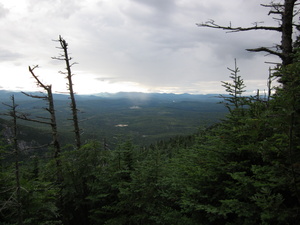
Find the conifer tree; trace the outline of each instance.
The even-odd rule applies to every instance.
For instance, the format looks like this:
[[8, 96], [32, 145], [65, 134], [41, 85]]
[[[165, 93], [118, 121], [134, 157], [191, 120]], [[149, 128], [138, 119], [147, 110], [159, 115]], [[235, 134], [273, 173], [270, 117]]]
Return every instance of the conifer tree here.
[[245, 92], [244, 88], [246, 87], [243, 80], [239, 74], [237, 73], [241, 72], [237, 66], [236, 58], [235, 60], [235, 64], [234, 69], [227, 68], [231, 73], [230, 77], [232, 81], [233, 82], [228, 82], [222, 81], [222, 85], [225, 89], [227, 93], [230, 96], [221, 95], [219, 96], [225, 100], [222, 103], [227, 107], [231, 114], [234, 110], [240, 110], [246, 103], [246, 98], [241, 96], [243, 92]]

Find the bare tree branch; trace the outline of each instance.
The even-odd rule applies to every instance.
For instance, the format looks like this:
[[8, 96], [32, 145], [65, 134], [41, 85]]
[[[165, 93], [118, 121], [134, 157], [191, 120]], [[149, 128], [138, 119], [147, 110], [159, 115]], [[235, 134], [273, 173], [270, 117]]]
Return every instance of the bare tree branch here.
[[41, 124], [52, 125], [52, 124], [51, 122], [47, 122], [39, 120], [33, 119], [26, 116], [28, 115], [24, 114], [18, 114], [17, 117], [19, 119], [28, 121], [33, 122], [39, 123]]
[[260, 47], [258, 48], [250, 49], [246, 49], [247, 51], [254, 52], [265, 52], [275, 55], [279, 56], [280, 58], [284, 58], [283, 57], [282, 53], [277, 52], [269, 49], [269, 48], [264, 47]]
[[200, 27], [206, 27], [218, 29], [228, 30], [231, 32], [247, 31], [254, 30], [269, 30], [278, 31], [282, 31], [282, 27], [257, 26], [257, 22], [256, 25], [251, 27], [245, 27], [247, 28], [241, 27], [232, 27], [230, 23], [230, 26], [222, 26], [217, 24], [212, 20], [206, 21], [208, 22], [197, 24], [199, 23], [195, 24]]
[[42, 96], [34, 95], [24, 92], [20, 92], [23, 94], [29, 97], [34, 98], [43, 99], [47, 99], [47, 96]]

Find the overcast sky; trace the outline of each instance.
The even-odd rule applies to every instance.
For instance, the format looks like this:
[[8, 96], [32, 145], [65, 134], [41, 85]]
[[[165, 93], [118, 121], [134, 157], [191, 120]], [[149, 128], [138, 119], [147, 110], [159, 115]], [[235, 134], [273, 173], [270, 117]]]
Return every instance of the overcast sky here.
[[39, 69], [35, 70], [45, 84], [52, 84], [55, 91], [62, 92], [66, 91], [66, 79], [57, 71], [64, 70], [65, 66], [62, 61], [58, 61], [50, 58], [61, 54], [55, 41], [60, 34], [68, 43], [73, 62], [79, 63], [73, 67], [75, 92], [82, 94], [105, 92], [132, 91], [204, 94], [224, 92], [220, 81], [228, 80], [229, 72], [226, 67], [234, 68], [234, 57], [241, 71], [240, 75], [244, 78], [248, 92], [265, 88], [269, 65], [263, 62], [268, 61], [279, 62], [278, 58], [267, 56], [263, 53], [249, 53], [244, 49], [265, 46], [271, 46], [280, 40], [279, 33], [267, 31], [254, 31], [235, 33], [230, 33], [220, 30], [199, 27], [195, 24], [212, 19], [223, 25], [242, 26], [252, 26], [253, 22], [265, 21], [263, 25], [275, 24], [267, 15], [268, 9], [260, 6], [261, 3], [269, 3], [270, 0], [117, 0], [0, 0], [0, 73], [1, 79], [0, 88], [14, 90], [33, 90], [35, 84], [28, 71], [28, 66], [39, 65]]

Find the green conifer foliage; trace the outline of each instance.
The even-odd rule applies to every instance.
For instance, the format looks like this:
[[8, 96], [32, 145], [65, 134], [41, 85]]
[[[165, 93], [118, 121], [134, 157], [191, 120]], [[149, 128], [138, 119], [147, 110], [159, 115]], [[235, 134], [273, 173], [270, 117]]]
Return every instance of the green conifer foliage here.
[[232, 80], [232, 82], [228, 82], [222, 81], [222, 85], [225, 89], [228, 95], [228, 96], [221, 95], [220, 97], [224, 99], [223, 104], [227, 107], [231, 114], [234, 109], [239, 110], [246, 104], [246, 98], [242, 96], [243, 92], [245, 92], [245, 87], [244, 82], [240, 75], [239, 74], [240, 70], [237, 66], [236, 58], [235, 60], [235, 64], [234, 69], [227, 68], [231, 73], [232, 74], [228, 77]]

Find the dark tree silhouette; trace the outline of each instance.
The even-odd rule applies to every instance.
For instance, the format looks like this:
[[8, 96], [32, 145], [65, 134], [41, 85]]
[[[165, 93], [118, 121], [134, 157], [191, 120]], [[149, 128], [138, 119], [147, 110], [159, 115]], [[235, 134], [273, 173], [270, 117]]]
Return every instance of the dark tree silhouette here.
[[64, 72], [60, 71], [60, 73], [66, 75], [66, 77], [68, 81], [68, 88], [70, 96], [71, 101], [71, 105], [70, 103], [73, 119], [72, 117], [74, 128], [74, 129], [76, 144], [78, 150], [81, 146], [80, 130], [79, 126], [78, 113], [77, 115], [78, 110], [76, 105], [75, 94], [73, 88], [72, 76], [73, 76], [71, 69], [72, 66], [77, 63], [72, 63], [71, 65], [70, 61], [73, 59], [69, 57], [68, 50], [68, 44], [60, 35], [58, 41], [59, 42], [61, 47], [58, 47], [63, 50], [63, 54], [62, 55], [61, 53], [59, 57], [51, 57], [54, 59], [61, 60], [65, 61], [66, 65], [66, 70], [68, 71]]
[[42, 88], [46, 91], [47, 95], [39, 96], [41, 95], [34, 95], [23, 92], [21, 92], [27, 96], [34, 98], [42, 99], [47, 101], [48, 107], [44, 108], [50, 114], [50, 118], [40, 117], [37, 118], [39, 119], [34, 119], [30, 118], [25, 114], [20, 114], [19, 117], [21, 119], [30, 121], [44, 124], [49, 125], [51, 126], [52, 134], [52, 144], [54, 148], [54, 158], [56, 163], [57, 171], [57, 182], [61, 184], [62, 178], [61, 165], [60, 156], [61, 150], [59, 141], [58, 134], [57, 124], [55, 111], [54, 102], [52, 91], [52, 86], [50, 85], [46, 85], [43, 83], [41, 81], [38, 77], [34, 72], [34, 70], [39, 66], [34, 66], [32, 69], [29, 65], [29, 71], [34, 79], [35, 79], [38, 86]]
[[13, 125], [12, 123], [13, 128], [12, 137], [12, 143], [15, 156], [15, 175], [16, 189], [15, 194], [16, 196], [15, 201], [16, 199], [17, 217], [17, 224], [19, 225], [23, 225], [23, 215], [22, 210], [21, 192], [20, 175], [20, 171], [19, 166], [20, 168], [20, 162], [19, 158], [20, 152], [18, 141], [17, 117], [18, 119], [16, 107], [17, 109], [18, 105], [15, 103], [15, 99], [13, 94], [11, 97], [12, 103], [11, 105], [7, 104], [3, 104], [6, 106], [10, 109], [8, 113], [4, 114], [5, 115], [10, 116], [12, 119]]

